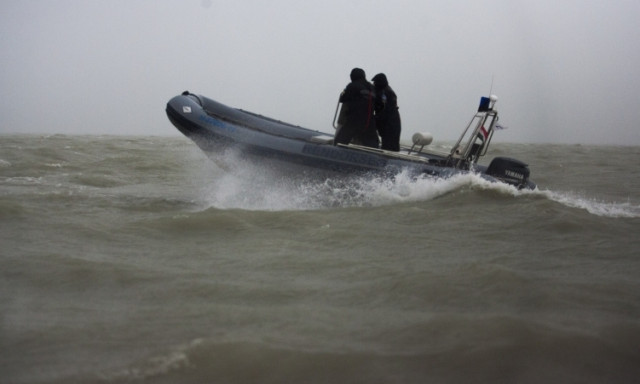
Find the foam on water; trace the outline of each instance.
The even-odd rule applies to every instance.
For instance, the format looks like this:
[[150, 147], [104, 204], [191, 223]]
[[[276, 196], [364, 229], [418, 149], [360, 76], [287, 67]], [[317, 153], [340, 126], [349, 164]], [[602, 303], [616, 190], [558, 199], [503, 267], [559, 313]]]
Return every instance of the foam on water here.
[[445, 179], [423, 177], [415, 178], [403, 171], [392, 178], [365, 175], [356, 177], [319, 179], [311, 177], [289, 177], [276, 174], [267, 170], [250, 167], [234, 168], [234, 172], [218, 174], [215, 181], [203, 185], [202, 197], [208, 207], [223, 209], [269, 210], [273, 211], [286, 210], [310, 210], [340, 207], [379, 206], [416, 201], [428, 201], [460, 189], [478, 184], [485, 185], [483, 179], [475, 175], [460, 175]]
[[125, 369], [113, 372], [99, 372], [97, 376], [102, 379], [108, 382], [114, 382], [127, 381], [150, 379], [165, 375], [172, 371], [183, 369], [193, 366], [188, 357], [188, 352], [203, 343], [201, 339], [196, 339], [188, 344], [179, 346], [168, 351], [163, 355], [155, 355], [140, 361]]
[[591, 198], [580, 196], [574, 193], [569, 192], [539, 191], [537, 192], [551, 200], [562, 204], [568, 207], [573, 208], [581, 209], [585, 210], [591, 214], [603, 217], [620, 218], [636, 218], [640, 217], [640, 205], [636, 205], [629, 202], [611, 202], [601, 201], [595, 198]]
[[491, 182], [475, 174], [460, 174], [449, 178], [413, 177], [407, 172], [401, 172], [392, 178], [367, 175], [347, 178], [330, 177], [323, 179], [300, 173], [292, 176], [279, 170], [242, 161], [235, 153], [226, 153], [225, 158], [226, 165], [232, 164], [227, 172], [210, 164], [206, 167], [200, 192], [200, 198], [207, 208], [278, 211], [285, 210], [310, 210], [345, 207], [382, 206], [394, 204], [432, 200], [454, 192], [466, 189], [486, 191], [492, 191], [500, 195], [515, 197], [540, 197], [572, 208], [585, 210], [591, 214], [604, 217], [619, 218], [640, 218], [640, 206], [631, 202], [606, 202], [594, 197], [581, 196], [575, 193], [536, 189], [532, 190], [520, 190], [507, 184]]

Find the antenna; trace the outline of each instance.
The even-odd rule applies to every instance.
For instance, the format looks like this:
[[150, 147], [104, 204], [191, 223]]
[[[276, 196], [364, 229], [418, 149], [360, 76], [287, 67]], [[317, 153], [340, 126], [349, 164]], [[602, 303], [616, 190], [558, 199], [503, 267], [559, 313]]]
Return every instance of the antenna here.
[[494, 74], [492, 74], [491, 84], [489, 94], [487, 95], [491, 96], [492, 92], [493, 85], [494, 81]]

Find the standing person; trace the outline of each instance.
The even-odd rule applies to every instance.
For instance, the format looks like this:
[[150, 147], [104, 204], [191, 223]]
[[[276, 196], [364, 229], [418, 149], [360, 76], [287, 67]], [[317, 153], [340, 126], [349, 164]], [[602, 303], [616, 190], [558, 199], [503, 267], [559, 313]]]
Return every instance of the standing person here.
[[350, 75], [351, 81], [346, 87], [339, 99], [344, 110], [344, 120], [342, 125], [336, 133], [334, 140], [334, 145], [354, 143], [370, 147], [378, 148], [379, 144], [379, 139], [377, 134], [373, 112], [373, 105], [375, 96], [372, 84], [366, 80], [365, 70], [358, 68], [354, 68]]
[[389, 85], [386, 75], [382, 72], [372, 78], [376, 94], [375, 113], [376, 126], [382, 140], [382, 149], [396, 152], [400, 150], [401, 121], [397, 101], [397, 97], [394, 91]]

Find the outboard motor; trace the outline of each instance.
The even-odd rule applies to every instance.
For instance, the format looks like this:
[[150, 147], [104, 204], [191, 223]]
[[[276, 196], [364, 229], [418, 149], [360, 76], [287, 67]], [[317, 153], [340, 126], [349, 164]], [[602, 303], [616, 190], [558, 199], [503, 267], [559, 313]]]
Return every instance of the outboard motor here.
[[536, 186], [528, 180], [529, 178], [530, 172], [527, 164], [516, 159], [504, 157], [496, 157], [491, 162], [487, 169], [486, 174], [494, 177], [504, 182], [515, 186], [520, 189], [527, 187], [532, 188]]

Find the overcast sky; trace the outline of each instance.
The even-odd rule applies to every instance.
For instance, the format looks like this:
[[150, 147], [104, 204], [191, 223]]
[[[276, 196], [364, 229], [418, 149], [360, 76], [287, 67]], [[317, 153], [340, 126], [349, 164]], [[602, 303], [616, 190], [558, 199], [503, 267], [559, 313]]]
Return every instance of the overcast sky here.
[[0, 133], [124, 134], [129, 135], [180, 135], [165, 117], [165, 102], [186, 89], [227, 104], [321, 131], [332, 132], [331, 124], [338, 96], [348, 82], [352, 67], [363, 67], [369, 79], [378, 72], [385, 72], [399, 99], [405, 141], [416, 131], [430, 131], [437, 140], [455, 140], [471, 117], [481, 96], [496, 93], [502, 122], [509, 129], [497, 132], [495, 140], [507, 142], [531, 142], [640, 145], [640, 0], [390, 0], [378, 1], [352, 0], [102, 0], [0, 0]]

